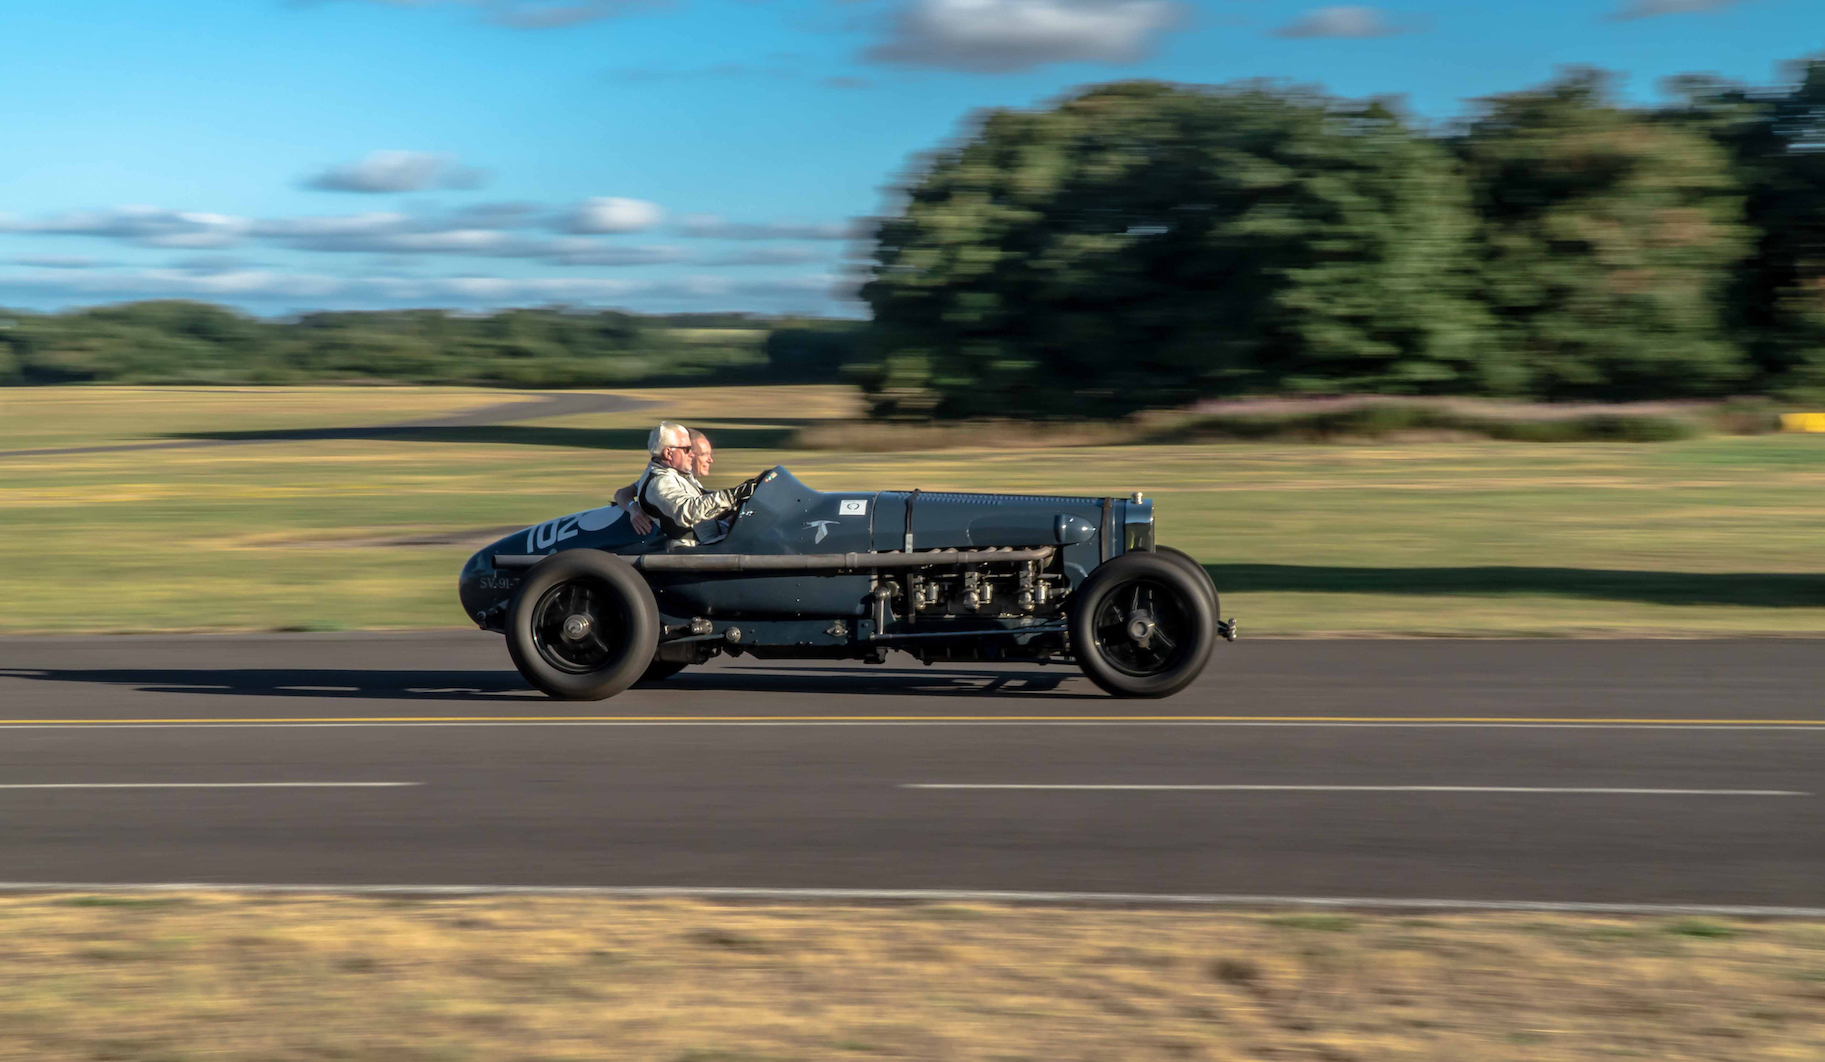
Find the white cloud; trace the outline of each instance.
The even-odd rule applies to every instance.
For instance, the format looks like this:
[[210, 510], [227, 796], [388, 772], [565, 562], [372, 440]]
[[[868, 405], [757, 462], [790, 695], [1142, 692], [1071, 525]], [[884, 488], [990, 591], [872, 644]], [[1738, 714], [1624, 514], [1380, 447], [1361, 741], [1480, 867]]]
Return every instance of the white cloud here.
[[560, 28], [605, 19], [645, 6], [663, 6], [664, 0], [372, 0], [387, 6], [423, 8], [442, 6], [474, 8], [490, 21], [513, 28], [532, 29]]
[[509, 228], [532, 224], [543, 209], [537, 204], [520, 201], [473, 204], [454, 211], [451, 216], [456, 219], [479, 227], [496, 228]]
[[319, 190], [364, 193], [392, 193], [427, 190], [432, 188], [467, 189], [478, 187], [486, 180], [486, 171], [459, 164], [452, 156], [413, 151], [387, 150], [373, 152], [357, 163], [334, 166], [306, 180], [305, 186]]
[[825, 240], [854, 238], [858, 233], [858, 223], [827, 223], [815, 224], [769, 223], [765, 224], [729, 222], [717, 215], [705, 214], [685, 215], [680, 221], [679, 227], [681, 234], [688, 237], [739, 240]]
[[1051, 63], [1080, 61], [1129, 62], [1144, 57], [1159, 34], [1179, 22], [1183, 8], [1171, 0], [908, 0], [892, 17], [889, 39], [865, 52], [866, 59], [882, 63], [935, 67], [981, 73], [1009, 73]]
[[0, 276], [0, 289], [39, 291], [72, 296], [240, 298], [279, 297], [320, 297], [333, 295], [345, 289], [349, 282], [336, 277], [313, 274], [284, 274], [261, 270], [235, 270], [207, 273], [178, 269], [143, 269], [75, 274], [32, 273]]
[[[403, 260], [454, 257], [534, 260], [568, 268], [662, 266], [695, 260], [707, 266], [784, 266], [826, 258], [827, 249], [802, 246], [704, 252], [667, 244], [624, 245], [613, 237], [652, 228], [664, 218], [659, 206], [643, 200], [601, 196], [561, 212], [526, 203], [497, 203], [419, 213], [385, 210], [340, 214], [253, 219], [143, 207], [66, 214], [28, 221], [0, 216], [0, 232], [103, 237], [140, 245], [195, 250], [215, 250], [243, 243], [315, 254], [387, 256]], [[749, 223], [728, 221], [718, 215], [698, 214], [681, 217], [676, 232], [683, 237], [751, 243], [769, 241], [830, 241], [856, 238], [866, 233], [867, 221]], [[170, 264], [178, 272], [248, 272], [248, 261], [208, 256]], [[76, 256], [48, 255], [14, 262], [32, 267], [73, 269], [109, 264]]]
[[9, 260], [14, 264], [37, 268], [56, 269], [91, 269], [109, 265], [113, 263], [98, 259], [81, 256], [59, 255], [26, 255]]
[[646, 230], [658, 224], [664, 214], [657, 205], [644, 200], [616, 197], [595, 197], [584, 201], [557, 222], [557, 226], [565, 231], [581, 234], [629, 233]]
[[224, 247], [240, 242], [247, 234], [251, 223], [244, 218], [205, 212], [176, 211], [146, 206], [128, 206], [108, 210], [68, 213], [34, 221], [0, 218], [0, 232], [87, 236], [117, 239], [145, 246], [194, 249]]
[[759, 266], [801, 264], [823, 257], [819, 251], [808, 247], [788, 246], [784, 247], [765, 247], [742, 251], [709, 260], [704, 264], [716, 266]]
[[[538, 222], [536, 209], [520, 204], [504, 204], [443, 215], [414, 216], [396, 212], [373, 212], [351, 215], [278, 219], [256, 223], [252, 234], [294, 249], [327, 253], [358, 253], [396, 255], [465, 255], [489, 257], [539, 259], [565, 266], [623, 266], [660, 264], [682, 261], [687, 255], [673, 247], [619, 247], [597, 240], [577, 237], [543, 238], [509, 231]], [[598, 211], [593, 223], [627, 222], [640, 211], [633, 207], [609, 208]], [[568, 227], [576, 220], [572, 214], [553, 220], [553, 224]], [[651, 207], [633, 200], [616, 201]]]
[[168, 261], [166, 268], [192, 273], [212, 274], [264, 268], [262, 264], [249, 261], [240, 257], [216, 254], [218, 255], [199, 255]]
[[434, 216], [417, 217], [397, 212], [372, 212], [350, 215], [306, 217], [261, 221], [254, 226], [252, 234], [294, 249], [336, 253], [431, 254], [462, 254], [530, 256], [526, 249], [532, 241], [495, 227], [482, 226], [469, 219]]
[[497, 2], [487, 5], [489, 20], [503, 25], [525, 29], [557, 28], [601, 20], [623, 13], [631, 8], [645, 6], [632, 0], [592, 0], [570, 3], [559, 2], [549, 3], [536, 0], [516, 0], [516, 2]]
[[294, 249], [329, 253], [418, 254], [471, 255], [495, 257], [538, 257], [545, 242], [498, 230], [473, 228], [420, 231], [403, 228], [392, 231], [279, 235], [270, 233], [275, 242]]
[[610, 245], [587, 239], [572, 238], [551, 241], [543, 247], [539, 256], [553, 264], [572, 266], [632, 266], [669, 264], [685, 261], [689, 256], [680, 248], [669, 246], [644, 246], [626, 247]]
[[411, 231], [415, 221], [404, 213], [376, 211], [350, 215], [315, 216], [260, 221], [253, 229], [254, 235], [284, 239], [353, 238], [372, 237]]
[[382, 273], [350, 276], [243, 269], [204, 273], [172, 269], [142, 269], [87, 273], [45, 270], [0, 276], [0, 293], [59, 303], [121, 298], [197, 298], [251, 305], [285, 304], [345, 308], [409, 305], [479, 308], [556, 303], [591, 305], [638, 302], [653, 308], [674, 305], [736, 309], [799, 308], [849, 297], [842, 278], [826, 274], [740, 282], [709, 274], [662, 280], [574, 277], [501, 277], [485, 275], [418, 277]]
[[513, 278], [478, 276], [432, 278], [378, 278], [377, 289], [391, 299], [407, 301], [439, 300], [503, 305], [558, 301], [594, 302], [622, 297], [651, 287], [636, 281], [601, 278]]
[[1721, 9], [1734, 4], [1738, 0], [1633, 0], [1609, 16], [1613, 20], [1630, 20], [1676, 14], [1702, 12]]
[[1390, 22], [1380, 10], [1372, 7], [1348, 5], [1322, 7], [1308, 12], [1274, 32], [1275, 36], [1286, 38], [1353, 38], [1357, 39], [1387, 36], [1405, 32], [1406, 28]]

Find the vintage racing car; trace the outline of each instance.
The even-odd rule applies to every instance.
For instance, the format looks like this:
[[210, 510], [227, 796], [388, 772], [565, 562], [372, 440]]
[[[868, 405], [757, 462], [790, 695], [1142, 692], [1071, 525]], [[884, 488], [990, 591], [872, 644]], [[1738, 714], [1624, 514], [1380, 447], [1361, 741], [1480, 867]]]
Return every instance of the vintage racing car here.
[[549, 520], [509, 535], [472, 556], [461, 571], [459, 591], [464, 611], [483, 628], [504, 633], [515, 665], [529, 682], [556, 699], [600, 699], [619, 693], [637, 681], [662, 679], [722, 652], [760, 657], [883, 660], [892, 649], [926, 661], [1029, 661], [1077, 664], [1098, 686], [1119, 697], [1164, 697], [1185, 688], [1204, 669], [1218, 637], [1234, 640], [1235, 622], [1220, 619], [1218, 595], [1206, 571], [1185, 553], [1155, 544], [1152, 504], [1137, 493], [1127, 498], [898, 491], [817, 491], [776, 467], [762, 475], [719, 541], [682, 549], [658, 532], [639, 536], [614, 505]]

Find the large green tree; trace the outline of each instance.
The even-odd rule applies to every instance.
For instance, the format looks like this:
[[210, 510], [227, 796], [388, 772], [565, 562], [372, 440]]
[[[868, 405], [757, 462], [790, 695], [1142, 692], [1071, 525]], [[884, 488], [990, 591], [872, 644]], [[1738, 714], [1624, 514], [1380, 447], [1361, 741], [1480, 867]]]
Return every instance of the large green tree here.
[[1431, 392], [1487, 389], [1480, 314], [1467, 295], [1468, 194], [1449, 156], [1379, 105], [1347, 105], [1316, 93], [1255, 84], [1212, 88], [1133, 82], [1097, 87], [1041, 112], [998, 110], [979, 119], [964, 142], [931, 157], [906, 185], [901, 212], [880, 225], [872, 277], [862, 291], [876, 319], [866, 377], [878, 412], [903, 415], [1110, 415], [1202, 396], [1265, 390]]
[[1758, 376], [1757, 389], [1825, 394], [1825, 58], [1794, 64], [1788, 83], [1771, 89], [1753, 88], [1705, 77], [1683, 77], [1674, 83], [1682, 101], [1662, 114], [1663, 121], [1707, 135], [1727, 153], [1746, 196], [1746, 218], [1754, 233], [1754, 252], [1732, 278], [1726, 311], [1728, 325], [1747, 347]]
[[1635, 398], [1722, 393], [1745, 385], [1754, 375], [1740, 346], [1726, 333], [1726, 294], [1734, 272], [1751, 247], [1751, 234], [1742, 221], [1742, 189], [1728, 158], [1709, 137], [1612, 104], [1603, 74], [1581, 70], [1542, 88], [1487, 99], [1458, 144], [1470, 176], [1481, 224], [1482, 297], [1498, 322], [1494, 352], [1509, 388], [1545, 398]]

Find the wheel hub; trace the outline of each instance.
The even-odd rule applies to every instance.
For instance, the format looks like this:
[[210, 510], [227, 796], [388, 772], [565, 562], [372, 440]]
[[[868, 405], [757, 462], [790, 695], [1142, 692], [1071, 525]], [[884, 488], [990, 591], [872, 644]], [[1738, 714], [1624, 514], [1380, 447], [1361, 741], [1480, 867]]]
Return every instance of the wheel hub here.
[[1144, 613], [1130, 613], [1126, 627], [1126, 631], [1130, 639], [1138, 644], [1145, 645], [1151, 637], [1156, 627], [1151, 616]]
[[562, 623], [562, 633], [564, 638], [571, 641], [581, 640], [589, 634], [591, 627], [591, 623], [588, 616], [581, 614], [571, 614]]

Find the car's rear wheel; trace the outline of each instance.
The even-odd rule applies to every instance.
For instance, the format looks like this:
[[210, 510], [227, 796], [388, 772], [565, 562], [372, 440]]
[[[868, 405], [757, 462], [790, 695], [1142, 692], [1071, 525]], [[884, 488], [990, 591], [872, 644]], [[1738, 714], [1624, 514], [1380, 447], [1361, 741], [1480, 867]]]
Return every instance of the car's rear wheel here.
[[1176, 693], [1196, 679], [1208, 662], [1217, 632], [1214, 593], [1179, 561], [1153, 553], [1138, 552], [1121, 555], [1099, 566], [1071, 596], [1068, 624], [1073, 654], [1088, 677], [1111, 695], [1128, 698], [1159, 698]]
[[515, 666], [530, 683], [556, 699], [595, 700], [613, 696], [632, 685], [652, 663], [660, 626], [656, 603], [644, 579], [622, 559], [591, 548], [557, 552], [528, 571], [508, 612], [506, 637]]

